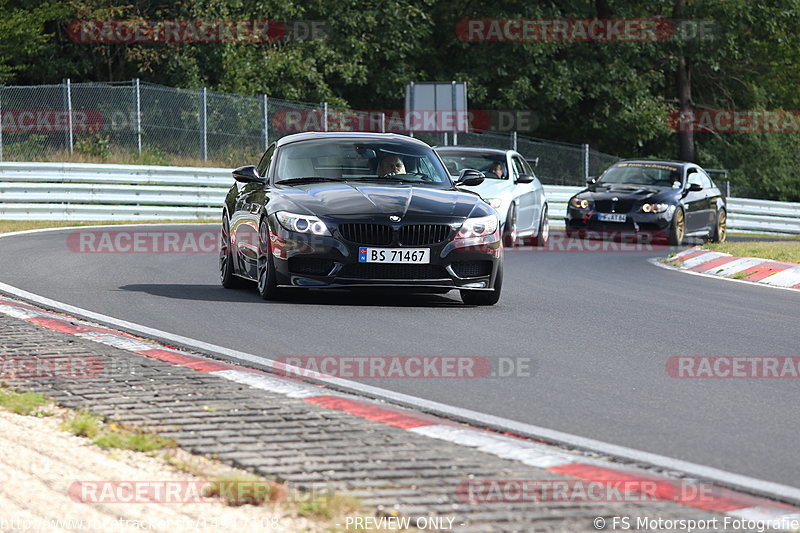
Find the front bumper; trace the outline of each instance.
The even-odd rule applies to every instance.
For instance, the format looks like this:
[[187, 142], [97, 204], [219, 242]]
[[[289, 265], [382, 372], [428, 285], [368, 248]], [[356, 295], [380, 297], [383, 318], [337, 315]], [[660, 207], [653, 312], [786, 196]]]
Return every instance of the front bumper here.
[[[273, 224], [271, 239], [272, 253], [277, 275], [277, 284], [281, 287], [310, 288], [344, 288], [367, 287], [404, 288], [409, 290], [426, 289], [492, 290], [502, 260], [502, 246], [497, 232], [497, 241], [468, 247], [456, 247], [452, 240], [430, 245], [390, 246], [365, 245], [343, 239], [334, 231], [334, 236], [316, 236], [292, 232]], [[359, 247], [370, 246], [378, 248], [430, 248], [430, 264], [387, 264], [358, 262]]]
[[631, 234], [637, 234], [644, 233], [660, 235], [665, 234], [669, 229], [675, 207], [671, 207], [662, 213], [644, 213], [638, 210], [626, 213], [626, 222], [615, 222], [599, 221], [598, 212], [593, 209], [579, 209], [569, 206], [565, 220], [566, 230], [570, 232], [589, 232]]

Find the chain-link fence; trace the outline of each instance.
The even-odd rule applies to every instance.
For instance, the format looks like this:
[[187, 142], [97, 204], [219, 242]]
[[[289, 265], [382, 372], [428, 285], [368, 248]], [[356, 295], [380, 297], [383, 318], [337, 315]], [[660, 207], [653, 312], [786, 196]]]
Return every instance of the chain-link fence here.
[[[285, 135], [302, 131], [399, 131], [395, 117], [387, 117], [387, 113], [329, 109], [326, 103], [314, 104], [215, 92], [205, 89], [178, 89], [138, 81], [107, 83], [75, 83], [65, 80], [62, 84], [52, 85], [0, 87], [0, 161], [45, 161], [78, 160], [82, 157], [127, 163], [162, 164], [178, 162], [202, 161], [223, 166], [234, 166], [255, 161], [270, 143]], [[531, 161], [538, 161], [536, 172], [545, 184], [582, 185], [587, 176], [598, 174], [619, 158], [589, 149], [588, 145], [576, 145], [520, 136], [513, 131], [506, 134], [492, 133], [414, 132], [414, 136], [432, 145], [457, 145], [517, 150]]]

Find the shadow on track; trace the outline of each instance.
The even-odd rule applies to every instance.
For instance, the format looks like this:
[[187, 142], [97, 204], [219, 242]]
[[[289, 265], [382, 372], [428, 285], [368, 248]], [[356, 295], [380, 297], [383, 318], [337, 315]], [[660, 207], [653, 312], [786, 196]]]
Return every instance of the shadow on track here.
[[[275, 301], [265, 301], [260, 298], [254, 287], [232, 290], [213, 285], [191, 284], [132, 284], [118, 287], [120, 291], [140, 292], [164, 298], [199, 301], [239, 303], [262, 303], [266, 305], [329, 305], [352, 306], [452, 308], [466, 308], [473, 307], [462, 304], [461, 300], [438, 294], [414, 293], [398, 290], [353, 289], [347, 290], [328, 289], [324, 290], [303, 289], [287, 290], [287, 295], [284, 299]], [[452, 296], [457, 292], [451, 292]]]

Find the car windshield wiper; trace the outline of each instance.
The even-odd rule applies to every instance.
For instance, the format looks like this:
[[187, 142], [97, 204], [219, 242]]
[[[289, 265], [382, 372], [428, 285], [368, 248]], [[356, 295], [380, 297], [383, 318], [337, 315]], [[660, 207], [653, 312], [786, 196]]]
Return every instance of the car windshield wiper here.
[[396, 176], [392, 176], [374, 177], [365, 176], [361, 177], [347, 178], [346, 181], [369, 181], [382, 182], [389, 181], [405, 183], [425, 183], [424, 181], [418, 180], [407, 179]]
[[305, 177], [293, 178], [281, 180], [274, 182], [277, 184], [298, 184], [320, 182], [339, 182], [344, 180], [339, 179], [323, 177], [315, 176]]

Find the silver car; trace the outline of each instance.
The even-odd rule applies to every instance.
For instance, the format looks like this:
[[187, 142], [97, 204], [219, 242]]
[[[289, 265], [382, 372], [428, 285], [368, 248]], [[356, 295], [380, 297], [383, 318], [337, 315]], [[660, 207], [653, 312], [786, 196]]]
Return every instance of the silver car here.
[[549, 238], [548, 208], [542, 184], [535, 175], [532, 167], [521, 154], [513, 150], [506, 150], [453, 146], [435, 148], [451, 175], [456, 177], [464, 169], [475, 169], [483, 172], [486, 177], [482, 184], [464, 188], [476, 192], [497, 211], [503, 233], [503, 242], [505, 246], [514, 246], [518, 244], [532, 244], [538, 246], [544, 246]]

